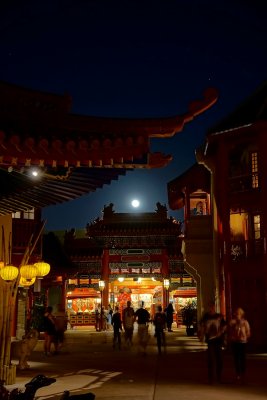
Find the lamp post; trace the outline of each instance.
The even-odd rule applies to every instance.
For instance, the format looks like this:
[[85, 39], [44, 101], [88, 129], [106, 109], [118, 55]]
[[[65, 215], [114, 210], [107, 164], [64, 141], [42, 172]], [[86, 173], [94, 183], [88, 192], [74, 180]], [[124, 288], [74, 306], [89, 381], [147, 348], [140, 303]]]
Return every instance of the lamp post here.
[[101, 294], [101, 300], [100, 317], [100, 331], [102, 331], [103, 327], [103, 313], [102, 309], [103, 305], [103, 291], [105, 288], [105, 281], [103, 280], [99, 280], [99, 287]]
[[164, 309], [166, 305], [167, 306], [169, 300], [168, 297], [168, 292], [170, 285], [170, 280], [168, 278], [164, 278], [163, 281], [163, 286], [165, 290], [165, 294], [164, 298], [165, 302], [164, 307]]

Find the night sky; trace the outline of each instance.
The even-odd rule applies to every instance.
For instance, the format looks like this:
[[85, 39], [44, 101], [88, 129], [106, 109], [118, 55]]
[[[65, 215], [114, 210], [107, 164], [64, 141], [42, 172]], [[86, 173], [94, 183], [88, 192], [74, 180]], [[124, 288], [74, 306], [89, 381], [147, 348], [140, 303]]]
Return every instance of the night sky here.
[[[190, 101], [202, 97], [203, 91], [211, 85], [219, 90], [219, 99], [216, 105], [187, 125], [183, 132], [170, 139], [152, 139], [151, 146], [153, 152], [159, 151], [173, 155], [173, 160], [166, 168], [128, 172], [125, 176], [95, 192], [73, 201], [56, 206], [51, 206], [43, 210], [43, 218], [47, 219], [46, 230], [81, 228], [100, 215], [105, 204], [114, 203], [116, 212], [134, 212], [129, 202], [136, 197], [142, 202], [139, 211], [153, 212], [158, 201], [168, 206], [167, 183], [182, 173], [195, 162], [195, 149], [203, 143], [207, 129], [216, 124], [266, 80], [267, 64], [267, 4], [263, 1], [175, 0], [150, 1], [142, 0], [106, 1], [66, 0], [14, 1], [1, 1], [0, 10], [0, 80], [58, 94], [69, 93], [73, 100], [72, 112], [78, 114], [121, 117], [150, 117], [169, 116], [185, 112]], [[176, 211], [168, 213], [181, 219], [182, 215]]]

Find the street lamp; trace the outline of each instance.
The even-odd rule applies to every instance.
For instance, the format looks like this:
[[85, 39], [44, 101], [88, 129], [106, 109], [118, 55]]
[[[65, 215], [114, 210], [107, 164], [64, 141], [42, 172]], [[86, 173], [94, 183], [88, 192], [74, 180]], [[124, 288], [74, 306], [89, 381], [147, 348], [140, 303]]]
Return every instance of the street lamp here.
[[105, 281], [103, 280], [99, 280], [99, 287], [101, 294], [101, 300], [100, 317], [100, 328], [101, 332], [103, 328], [103, 313], [102, 309], [103, 305], [103, 291], [105, 288]]
[[166, 278], [164, 279], [163, 280], [163, 286], [165, 290], [165, 303], [164, 307], [167, 306], [169, 300], [168, 297], [168, 290], [170, 286], [170, 280]]
[[164, 279], [163, 281], [163, 285], [166, 290], [168, 290], [170, 285], [170, 280], [168, 279]]

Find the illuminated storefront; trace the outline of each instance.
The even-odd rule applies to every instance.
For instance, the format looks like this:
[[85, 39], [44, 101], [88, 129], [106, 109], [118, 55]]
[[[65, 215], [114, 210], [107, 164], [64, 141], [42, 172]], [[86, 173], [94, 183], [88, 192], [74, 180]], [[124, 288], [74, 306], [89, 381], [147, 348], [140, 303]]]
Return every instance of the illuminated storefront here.
[[[122, 312], [129, 299], [136, 310], [143, 302], [146, 309], [153, 315], [158, 305], [166, 306], [171, 300], [177, 313], [181, 308], [185, 293], [191, 298], [196, 296], [196, 284], [193, 278], [184, 269], [183, 256], [181, 252], [182, 240], [181, 227], [180, 223], [173, 219], [168, 217], [166, 207], [158, 203], [156, 211], [152, 213], [142, 213], [138, 214], [109, 212], [103, 212], [103, 219], [98, 219], [91, 224], [87, 224], [86, 238], [77, 238], [74, 231], [65, 233], [65, 249], [72, 263], [72, 273], [67, 276], [65, 304], [71, 326], [80, 325], [95, 325], [95, 311], [102, 305], [106, 311], [109, 305], [113, 310], [117, 304]], [[180, 289], [182, 296], [177, 295]], [[103, 288], [99, 286], [103, 281]]]

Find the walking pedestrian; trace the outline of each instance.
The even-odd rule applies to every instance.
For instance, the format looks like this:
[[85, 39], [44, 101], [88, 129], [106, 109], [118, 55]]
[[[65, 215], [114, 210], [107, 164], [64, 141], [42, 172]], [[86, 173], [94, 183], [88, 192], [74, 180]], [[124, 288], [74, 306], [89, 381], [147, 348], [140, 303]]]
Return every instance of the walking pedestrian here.
[[229, 322], [228, 333], [228, 339], [231, 345], [232, 352], [233, 356], [237, 382], [244, 383], [246, 368], [246, 349], [248, 340], [251, 334], [249, 322], [246, 319], [244, 310], [241, 308], [237, 308], [235, 312], [235, 317]]
[[150, 319], [150, 315], [148, 311], [144, 308], [144, 303], [142, 300], [141, 305], [141, 306], [135, 313], [135, 319], [137, 320], [138, 328], [138, 333], [139, 345], [143, 353], [143, 355], [146, 355], [146, 349], [149, 337], [148, 330], [148, 323]]
[[55, 318], [54, 320], [56, 333], [55, 338], [55, 342], [57, 346], [57, 351], [55, 351], [55, 355], [60, 350], [63, 345], [64, 341], [65, 332], [67, 329], [67, 321], [66, 316], [64, 311], [58, 311], [55, 316]]
[[174, 309], [172, 303], [169, 303], [167, 307], [165, 309], [167, 324], [168, 333], [169, 332], [173, 332], [172, 328], [173, 318]]
[[226, 323], [224, 319], [222, 314], [215, 312], [215, 304], [211, 303], [209, 311], [204, 314], [201, 320], [200, 325], [200, 340], [207, 342], [207, 355], [208, 377], [210, 385], [214, 382], [214, 375], [216, 375], [217, 382], [220, 383], [221, 382], [221, 378], [223, 366], [222, 348], [224, 343], [224, 339], [226, 330]]
[[113, 349], [117, 348], [116, 347], [116, 344], [118, 344], [118, 348], [121, 349], [121, 338], [122, 324], [121, 317], [119, 312], [119, 308], [117, 305], [115, 308], [115, 311], [112, 316], [112, 323], [114, 335], [113, 338]]
[[131, 307], [131, 301], [128, 300], [127, 302], [127, 306], [123, 311], [123, 325], [125, 337], [125, 341], [128, 346], [132, 346], [132, 340], [133, 336], [134, 324], [135, 316], [133, 307]]
[[100, 319], [101, 321], [100, 316], [101, 314], [100, 305], [97, 305], [95, 309], [95, 327], [96, 331], [100, 331]]
[[165, 351], [166, 349], [165, 335], [166, 323], [166, 315], [163, 311], [162, 313], [162, 307], [160, 304], [158, 307], [158, 310], [155, 315], [153, 321], [155, 328], [155, 336], [157, 340], [158, 354], [161, 354], [161, 346], [163, 345]]
[[112, 327], [112, 320], [113, 310], [110, 304], [108, 305], [107, 318], [107, 330], [110, 330]]
[[51, 354], [51, 346], [52, 342], [54, 342], [55, 348], [55, 352], [57, 352], [56, 330], [56, 328], [53, 313], [52, 315], [53, 308], [49, 305], [46, 309], [44, 316], [44, 354], [48, 356], [52, 355]]

